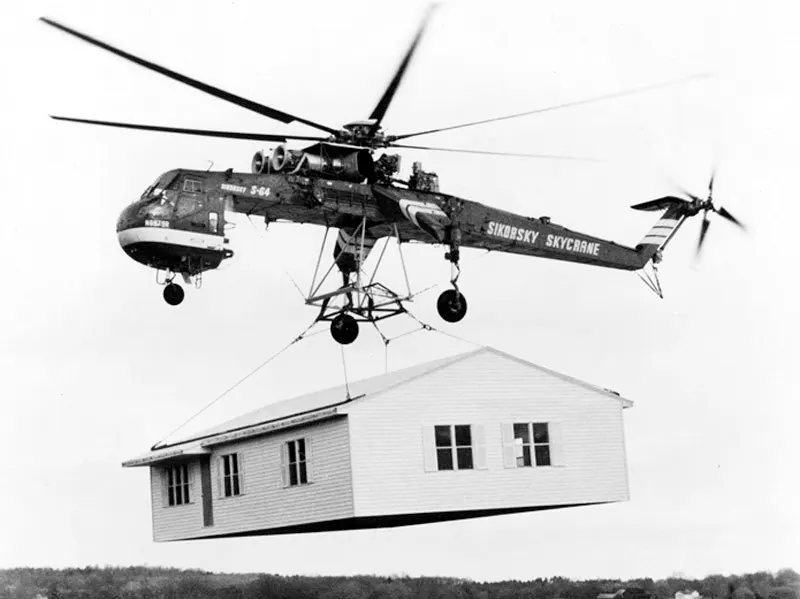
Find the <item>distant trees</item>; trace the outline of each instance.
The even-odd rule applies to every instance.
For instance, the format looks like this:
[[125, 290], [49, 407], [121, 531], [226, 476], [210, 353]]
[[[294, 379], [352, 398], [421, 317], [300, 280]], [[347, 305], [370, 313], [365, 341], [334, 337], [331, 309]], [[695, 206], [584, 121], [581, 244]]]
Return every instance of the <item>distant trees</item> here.
[[87, 567], [57, 570], [44, 568], [23, 568], [0, 570], [0, 599], [34, 599], [38, 597], [53, 599], [91, 598], [98, 599], [415, 599], [595, 599], [599, 593], [612, 592], [622, 588], [642, 590], [638, 596], [650, 596], [656, 599], [672, 599], [677, 591], [697, 590], [707, 599], [800, 599], [800, 575], [792, 569], [783, 569], [774, 574], [767, 572], [727, 576], [713, 575], [699, 581], [676, 577], [659, 580], [644, 578], [625, 581], [611, 579], [576, 581], [562, 577], [482, 583], [462, 579], [359, 576], [353, 577], [319, 577], [260, 575], [215, 574], [201, 571], [143, 567], [111, 568]]

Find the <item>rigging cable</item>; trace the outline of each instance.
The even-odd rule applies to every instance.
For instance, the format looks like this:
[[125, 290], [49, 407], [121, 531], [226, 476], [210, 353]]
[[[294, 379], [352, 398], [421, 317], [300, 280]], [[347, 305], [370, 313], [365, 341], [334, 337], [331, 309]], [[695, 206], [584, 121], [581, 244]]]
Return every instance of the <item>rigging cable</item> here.
[[[315, 319], [303, 332], [282, 348], [262, 362], [248, 373], [242, 377], [182, 423], [151, 447], [151, 451], [155, 451], [165, 440], [174, 434], [231, 392], [275, 359], [291, 347], [306, 337], [306, 333], [314, 327], [319, 322]], [[312, 336], [322, 332], [321, 330], [307, 336]]]

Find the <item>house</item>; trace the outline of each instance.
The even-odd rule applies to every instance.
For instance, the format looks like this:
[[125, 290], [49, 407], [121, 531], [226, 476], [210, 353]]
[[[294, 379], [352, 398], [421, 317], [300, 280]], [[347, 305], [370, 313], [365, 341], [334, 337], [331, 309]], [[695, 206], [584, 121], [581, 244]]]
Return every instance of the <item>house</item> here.
[[268, 405], [199, 434], [122, 463], [125, 467], [150, 467], [154, 540], [162, 541], [395, 526], [623, 501], [629, 498], [622, 412], [633, 403], [616, 394], [485, 346], [476, 350], [368, 379], [343, 386]]

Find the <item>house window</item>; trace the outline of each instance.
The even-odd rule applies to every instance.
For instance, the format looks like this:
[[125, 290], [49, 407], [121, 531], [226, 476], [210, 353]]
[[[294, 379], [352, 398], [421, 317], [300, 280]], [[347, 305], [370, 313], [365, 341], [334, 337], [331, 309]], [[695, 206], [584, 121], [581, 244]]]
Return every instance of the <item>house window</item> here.
[[434, 427], [437, 464], [438, 470], [473, 469], [472, 431], [470, 425], [438, 425]]
[[189, 469], [187, 463], [166, 468], [165, 470], [167, 494], [167, 502], [169, 506], [174, 506], [186, 504], [190, 503], [189, 476]]
[[307, 466], [306, 439], [302, 438], [286, 442], [286, 481], [290, 487], [308, 483]]
[[517, 467], [546, 466], [551, 466], [549, 424], [545, 423], [513, 423], [514, 445], [514, 451]]
[[240, 458], [238, 453], [233, 453], [221, 456], [222, 466], [222, 479], [223, 493], [224, 497], [229, 497], [236, 496], [241, 494], [241, 486]]

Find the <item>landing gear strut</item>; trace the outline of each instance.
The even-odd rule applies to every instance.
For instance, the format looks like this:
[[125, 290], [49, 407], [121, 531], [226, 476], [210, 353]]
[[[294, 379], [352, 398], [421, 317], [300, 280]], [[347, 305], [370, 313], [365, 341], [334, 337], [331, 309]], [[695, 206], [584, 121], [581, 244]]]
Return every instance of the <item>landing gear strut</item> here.
[[168, 304], [172, 306], [177, 306], [183, 301], [185, 294], [183, 288], [179, 285], [173, 282], [169, 282], [165, 287], [163, 293], [163, 297]]
[[450, 246], [450, 251], [445, 254], [445, 258], [451, 262], [451, 282], [453, 289], [446, 290], [439, 297], [437, 303], [437, 309], [442, 319], [448, 322], [453, 323], [461, 321], [464, 317], [467, 311], [467, 303], [463, 294], [461, 294], [458, 288], [457, 281], [460, 274], [459, 262], [460, 254], [459, 248], [460, 236], [460, 231], [455, 227]]

